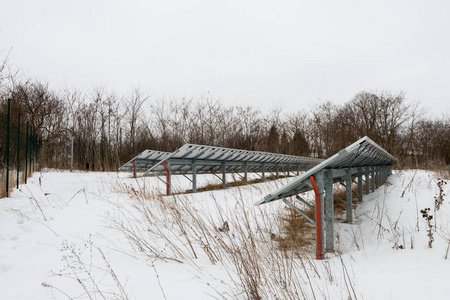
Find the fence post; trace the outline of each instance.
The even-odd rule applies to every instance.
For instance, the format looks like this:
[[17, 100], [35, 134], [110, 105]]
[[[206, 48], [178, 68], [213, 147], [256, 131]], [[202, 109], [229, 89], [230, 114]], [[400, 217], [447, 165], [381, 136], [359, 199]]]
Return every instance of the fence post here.
[[33, 128], [31, 124], [30, 126], [30, 130], [28, 140], [29, 138], [29, 158], [28, 156], [29, 162], [29, 176], [32, 176], [32, 134]]
[[95, 167], [94, 163], [95, 159], [95, 142], [93, 139], [92, 146], [92, 171], [95, 171]]
[[19, 182], [20, 164], [20, 129], [21, 115], [19, 112], [18, 117], [18, 123], [17, 146], [17, 189], [19, 189]]
[[73, 162], [74, 146], [74, 138], [72, 134], [71, 139], [71, 161], [70, 170], [73, 171]]
[[9, 177], [10, 157], [10, 129], [11, 115], [10, 117], [11, 111], [11, 99], [8, 99], [8, 106], [7, 125], [7, 143], [6, 147], [7, 153], [7, 162], [6, 181], [6, 197], [9, 197]]
[[34, 155], [34, 162], [33, 166], [35, 171], [37, 170], [39, 171], [37, 164], [39, 163], [37, 163], [38, 155], [38, 136], [36, 132], [36, 129], [34, 133], [35, 134], [34, 137], [34, 146], [35, 150]]
[[25, 162], [25, 172], [24, 182], [26, 185], [27, 181], [28, 165], [28, 159], [29, 143], [28, 139], [29, 129], [29, 121], [27, 121], [26, 124], [26, 138], [25, 136], [26, 141], [26, 145]]
[[32, 167], [33, 173], [34, 173], [36, 169], [35, 169], [36, 151], [36, 128], [33, 128], [33, 134], [31, 138], [32, 138]]

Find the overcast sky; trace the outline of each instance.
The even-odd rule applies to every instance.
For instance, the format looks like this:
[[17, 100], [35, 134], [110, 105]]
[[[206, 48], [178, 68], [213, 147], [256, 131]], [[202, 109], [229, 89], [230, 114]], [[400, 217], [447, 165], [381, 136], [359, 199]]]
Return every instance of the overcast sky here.
[[194, 97], [209, 92], [229, 105], [255, 105], [265, 111], [282, 104], [288, 110], [313, 107], [318, 101], [328, 100], [343, 104], [361, 90], [377, 90], [404, 91], [409, 100], [420, 102], [433, 113], [450, 112], [450, 1], [396, 0], [361, 1], [281, 0], [274, 1], [224, 0], [120, 0], [0, 0], [0, 59], [10, 50], [9, 62], [31, 77], [48, 81], [53, 87], [72, 86], [87, 88], [102, 86], [124, 93], [139, 85], [155, 95], [171, 97]]

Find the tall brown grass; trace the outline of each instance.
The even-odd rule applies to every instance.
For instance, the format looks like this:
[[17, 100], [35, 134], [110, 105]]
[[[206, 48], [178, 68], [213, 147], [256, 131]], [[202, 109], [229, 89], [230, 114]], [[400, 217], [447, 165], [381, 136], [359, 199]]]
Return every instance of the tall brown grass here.
[[[232, 291], [232, 299], [300, 299], [329, 298], [331, 293], [336, 292], [335, 288], [344, 291], [345, 287], [339, 287], [332, 276], [312, 259], [314, 251], [310, 246], [314, 239], [313, 228], [295, 213], [288, 209], [280, 210], [268, 205], [263, 207], [254, 207], [255, 200], [247, 197], [256, 192], [259, 187], [246, 187], [246, 197], [241, 186], [227, 190], [225, 198], [217, 199], [214, 191], [204, 193], [208, 200], [199, 203], [192, 195], [182, 194], [165, 197], [140, 189], [132, 188], [122, 185], [122, 192], [130, 195], [134, 200], [133, 211], [127, 211], [124, 207], [119, 208], [120, 218], [111, 219], [114, 227], [124, 234], [135, 249], [153, 260], [163, 260], [181, 263], [188, 262], [195, 264], [200, 257], [205, 257], [213, 264], [220, 264], [226, 269], [230, 277], [226, 287]], [[333, 283], [333, 288], [325, 287], [318, 277], [329, 278]]]

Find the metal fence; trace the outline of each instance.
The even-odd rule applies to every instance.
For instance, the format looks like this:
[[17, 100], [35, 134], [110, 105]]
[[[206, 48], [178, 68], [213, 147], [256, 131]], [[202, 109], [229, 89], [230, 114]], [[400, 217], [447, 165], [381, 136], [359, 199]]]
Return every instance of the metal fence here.
[[[36, 131], [28, 121], [21, 122], [21, 114], [18, 112], [16, 124], [12, 124], [11, 117], [11, 99], [7, 100], [7, 116], [2, 125], [6, 128], [6, 134], [2, 142], [0, 154], [0, 183], [2, 187], [0, 190], [0, 197], [9, 197], [10, 192], [14, 185], [18, 188], [21, 182], [27, 183], [27, 178], [31, 176], [36, 169], [38, 164], [39, 153], [42, 145], [42, 139], [38, 138]], [[18, 131], [16, 135], [13, 139], [13, 129]]]

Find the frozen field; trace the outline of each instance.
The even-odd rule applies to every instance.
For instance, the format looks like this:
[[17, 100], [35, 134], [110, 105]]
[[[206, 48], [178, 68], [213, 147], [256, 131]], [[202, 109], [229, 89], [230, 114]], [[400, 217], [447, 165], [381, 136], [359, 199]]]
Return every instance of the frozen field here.
[[[364, 198], [364, 202], [354, 208], [355, 220], [353, 224], [335, 223], [336, 252], [322, 261], [314, 260], [314, 248], [307, 246], [294, 253], [279, 250], [275, 237], [282, 235], [283, 223], [279, 219], [288, 212], [281, 201], [254, 207], [254, 203], [293, 178], [214, 191], [165, 197], [161, 195], [166, 187], [156, 178], [132, 178], [127, 173], [97, 173], [48, 171], [37, 173], [8, 198], [0, 199], [0, 299], [278, 299], [449, 299], [450, 256], [450, 199], [446, 196], [439, 210], [435, 212], [435, 197], [439, 195], [438, 179], [448, 174], [412, 170], [395, 172], [386, 184]], [[190, 184], [186, 178], [173, 176], [175, 191], [189, 190]], [[212, 175], [198, 177], [199, 186], [220, 181]], [[429, 207], [431, 231], [420, 211]], [[445, 195], [450, 195], [450, 184], [445, 184]], [[430, 234], [434, 240], [429, 248]]]

